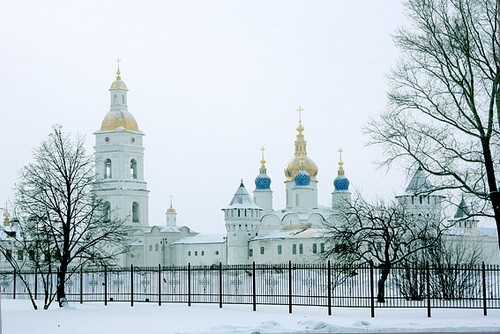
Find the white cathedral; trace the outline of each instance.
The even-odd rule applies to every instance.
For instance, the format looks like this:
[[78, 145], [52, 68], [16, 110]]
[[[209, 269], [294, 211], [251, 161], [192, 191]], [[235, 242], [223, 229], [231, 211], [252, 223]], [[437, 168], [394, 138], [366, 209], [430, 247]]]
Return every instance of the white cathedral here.
[[[103, 119], [100, 130], [95, 131], [96, 193], [104, 198], [109, 218], [125, 219], [135, 232], [129, 251], [119, 259], [117, 266], [157, 266], [230, 264], [303, 262], [314, 263], [320, 261], [320, 256], [325, 250], [324, 223], [334, 221], [344, 205], [350, 201], [349, 181], [345, 175], [341, 156], [338, 165], [338, 175], [334, 181], [330, 207], [318, 205], [318, 167], [307, 155], [304, 127], [299, 119], [295, 143], [295, 155], [285, 166], [286, 203], [284, 208], [274, 209], [270, 178], [266, 172], [265, 160], [263, 153], [252, 196], [241, 182], [228, 206], [223, 209], [226, 233], [218, 235], [199, 234], [188, 227], [177, 225], [177, 214], [171, 203], [166, 213], [165, 225], [159, 226], [150, 226], [148, 212], [148, 191], [144, 173], [144, 157], [143, 134], [127, 106], [127, 87], [122, 79], [118, 68], [116, 79], [110, 87], [110, 109]], [[484, 261], [488, 263], [500, 263], [495, 229], [479, 228], [476, 220], [467, 217], [467, 207], [463, 199], [453, 219], [457, 222], [448, 232], [449, 237], [464, 236], [482, 245]], [[421, 212], [426, 210], [435, 216], [441, 215], [442, 196], [434, 194], [423, 196], [422, 191], [430, 187], [425, 172], [419, 168], [415, 173], [404, 193], [396, 198], [410, 210]], [[13, 227], [9, 223], [8, 212], [4, 210], [4, 233]]]
[[[116, 77], [110, 88], [110, 109], [104, 118], [100, 129], [95, 132], [95, 150], [97, 181], [97, 193], [105, 199], [109, 214], [123, 218], [138, 230], [129, 251], [120, 261], [122, 266], [161, 266], [180, 265], [245, 264], [250, 263], [319, 262], [321, 252], [325, 252], [324, 223], [335, 219], [336, 215], [350, 199], [349, 182], [345, 175], [341, 156], [338, 166], [338, 175], [333, 182], [331, 206], [318, 205], [318, 167], [307, 155], [303, 121], [299, 120], [295, 142], [295, 155], [285, 166], [286, 206], [281, 209], [274, 209], [270, 178], [267, 176], [264, 155], [262, 157], [259, 173], [255, 180], [255, 187], [252, 197], [242, 181], [228, 206], [222, 209], [227, 233], [219, 235], [206, 235], [195, 232], [188, 227], [177, 225], [177, 213], [170, 202], [164, 226], [150, 226], [148, 219], [148, 192], [144, 172], [144, 158], [143, 133], [127, 107], [127, 87], [121, 78], [119, 68]], [[460, 222], [450, 234], [461, 235], [465, 234], [488, 246], [484, 256], [489, 263], [499, 263], [495, 229], [477, 228], [477, 221], [471, 218], [465, 220], [466, 204], [462, 201], [454, 218]], [[418, 169], [406, 189], [397, 199], [413, 210], [430, 210], [440, 215], [442, 195], [421, 196], [420, 192], [430, 186], [423, 171]]]

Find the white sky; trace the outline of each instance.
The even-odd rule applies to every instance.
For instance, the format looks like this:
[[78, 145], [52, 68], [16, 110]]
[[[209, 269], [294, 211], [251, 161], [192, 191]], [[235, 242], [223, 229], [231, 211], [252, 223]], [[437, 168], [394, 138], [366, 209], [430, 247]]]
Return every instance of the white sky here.
[[329, 205], [337, 170], [338, 150], [342, 146], [346, 173], [351, 182], [351, 190], [357, 189], [369, 196], [391, 197], [404, 189], [406, 182], [403, 168], [386, 173], [373, 164], [380, 153], [375, 147], [365, 147], [368, 137], [362, 134], [362, 128], [369, 117], [378, 115], [385, 107], [388, 82], [386, 76], [398, 56], [390, 35], [405, 21], [399, 0], [371, 1], [362, 0], [308, 1], [5, 1], [0, 6], [1, 51], [0, 56], [0, 92], [2, 127], [0, 153], [3, 161], [0, 182], [0, 204], [13, 199], [13, 188], [20, 168], [31, 160], [31, 151], [50, 133], [52, 124], [61, 123], [65, 131], [86, 135], [89, 154], [93, 153], [94, 135], [109, 108], [109, 87], [115, 77], [117, 57], [121, 58], [121, 74], [129, 89], [128, 98], [129, 109], [146, 135], [146, 178], [150, 192], [150, 225], [162, 225], [171, 194], [178, 214], [178, 223], [206, 233], [225, 231], [221, 209], [228, 205], [242, 178], [249, 191], [254, 190], [254, 179], [258, 174], [261, 146], [265, 145], [268, 174], [271, 178], [275, 209], [284, 207], [284, 166], [293, 156], [299, 105], [304, 107], [303, 120], [309, 155], [319, 167], [319, 204]]

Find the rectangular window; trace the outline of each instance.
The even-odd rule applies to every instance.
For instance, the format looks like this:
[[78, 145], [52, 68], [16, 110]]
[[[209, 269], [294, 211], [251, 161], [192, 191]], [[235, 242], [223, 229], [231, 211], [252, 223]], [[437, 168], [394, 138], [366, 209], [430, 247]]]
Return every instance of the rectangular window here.
[[188, 256], [191, 256], [191, 251], [188, 251]]
[[18, 250], [17, 255], [18, 261], [23, 261], [24, 257], [23, 252], [22, 250]]
[[249, 249], [248, 252], [248, 256], [251, 257], [253, 256], [253, 249]]
[[261, 246], [260, 249], [260, 254], [262, 254], [262, 256], [265, 252], [265, 250], [263, 246]]
[[325, 245], [326, 244], [322, 243], [320, 245], [320, 252], [323, 253], [325, 252]]
[[316, 254], [317, 252], [317, 245], [315, 242], [312, 246], [312, 250], [313, 254]]
[[157, 244], [159, 243], [155, 244], [155, 251], [159, 251], [159, 244]]
[[204, 251], [201, 251], [201, 256], [204, 256]]
[[299, 254], [303, 254], [303, 244], [299, 244]]
[[198, 254], [198, 252], [196, 250], [194, 253], [194, 256], [197, 256]]
[[279, 245], [277, 247], [277, 252], [279, 255], [282, 254], [282, 247], [283, 246]]
[[297, 246], [298, 245], [294, 244], [292, 246], [292, 253], [295, 254], [297, 253]]

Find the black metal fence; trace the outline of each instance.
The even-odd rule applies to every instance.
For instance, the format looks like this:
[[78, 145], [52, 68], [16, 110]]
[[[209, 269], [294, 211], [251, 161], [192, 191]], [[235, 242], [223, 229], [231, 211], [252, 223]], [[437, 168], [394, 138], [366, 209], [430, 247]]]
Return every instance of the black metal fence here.
[[[457, 308], [482, 309], [486, 316], [488, 309], [500, 309], [500, 267], [496, 265], [462, 266], [441, 268], [424, 266], [394, 266], [385, 285], [385, 303], [377, 302], [377, 285], [380, 275], [378, 266], [368, 263], [355, 269], [327, 264], [288, 264], [279, 265], [223, 265], [143, 268], [109, 268], [80, 270], [69, 275], [66, 282], [67, 300], [75, 302], [128, 302], [133, 306], [135, 302], [166, 303], [215, 303], [221, 307], [225, 304], [249, 304], [255, 311], [258, 305], [287, 305], [291, 314], [293, 306], [325, 306], [330, 316], [333, 307], [345, 307], [368, 308], [374, 318], [376, 308], [425, 308], [430, 318], [432, 308]], [[0, 290], [3, 298], [29, 298], [28, 290], [23, 282], [27, 282], [35, 298], [42, 298], [41, 275], [31, 271], [13, 272], [2, 271], [0, 275]], [[58, 274], [54, 273], [49, 278], [55, 288]]]

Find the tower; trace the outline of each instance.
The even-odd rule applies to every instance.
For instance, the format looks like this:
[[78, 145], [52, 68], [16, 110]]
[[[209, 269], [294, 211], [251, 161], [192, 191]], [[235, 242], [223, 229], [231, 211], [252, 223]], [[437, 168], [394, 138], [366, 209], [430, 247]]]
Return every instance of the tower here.
[[166, 214], [166, 225], [169, 226], [176, 226], [176, 220], [177, 214], [175, 209], [173, 208], [172, 203], [172, 196], [170, 196], [170, 207], [167, 209]]
[[351, 193], [349, 190], [349, 181], [347, 177], [345, 177], [345, 172], [343, 167], [342, 154], [343, 150], [339, 148], [339, 153], [338, 174], [333, 183], [334, 187], [334, 191], [332, 193], [332, 209], [336, 214], [340, 213], [350, 205], [351, 197]]
[[475, 217], [470, 215], [470, 211], [465, 201], [463, 194], [462, 193], [461, 201], [458, 206], [453, 218], [448, 220], [449, 223], [455, 227], [464, 228], [477, 228], [478, 220], [473, 218]]
[[127, 103], [127, 96], [128, 88], [121, 79], [119, 65], [115, 78], [110, 88], [110, 109], [102, 121], [101, 128], [94, 133], [96, 141], [94, 146], [96, 162], [96, 185], [95, 190], [96, 194], [103, 197], [111, 218], [125, 219], [127, 224], [138, 226], [148, 226], [148, 194], [147, 185], [144, 179], [144, 150], [143, 141], [144, 133], [139, 130], [136, 120], [128, 110]]
[[261, 149], [262, 154], [261, 165], [259, 170], [259, 174], [255, 180], [255, 189], [253, 193], [254, 197], [255, 204], [263, 209], [263, 213], [268, 213], [273, 211], [272, 194], [272, 190], [270, 189], [271, 181], [270, 177], [267, 174], [266, 166], [265, 165], [266, 161], [264, 158], [264, 152], [265, 148], [263, 146]]
[[314, 162], [307, 155], [307, 148], [306, 150], [307, 143], [303, 134], [304, 128], [302, 124], [301, 114], [303, 110], [300, 105], [298, 110], [299, 114], [299, 124], [296, 130], [298, 133], [295, 142], [295, 152], [294, 156], [285, 166], [284, 173], [285, 171], [286, 201], [286, 208], [293, 211], [296, 206], [296, 197], [293, 190], [296, 186], [294, 178], [302, 167], [310, 176], [310, 182], [309, 186], [312, 190], [310, 193], [311, 198], [307, 201], [311, 203], [312, 208], [318, 208], [317, 181], [316, 177], [318, 173], [318, 168]]
[[314, 202], [315, 196], [314, 192], [315, 190], [311, 183], [311, 178], [310, 174], [306, 170], [304, 164], [304, 159], [300, 159], [299, 171], [295, 174], [294, 181], [294, 185], [291, 189], [291, 200], [293, 201], [292, 205], [295, 211], [300, 212], [310, 212], [313, 208], [317, 207], [316, 203]]
[[404, 205], [406, 212], [411, 215], [417, 217], [431, 217], [434, 219], [440, 219], [442, 210], [442, 200], [445, 196], [433, 194], [433, 190], [434, 188], [428, 179], [428, 175], [424, 171], [420, 165], [415, 172], [406, 189], [404, 194], [396, 197], [400, 204]]
[[249, 247], [248, 249], [249, 240], [258, 234], [262, 209], [255, 204], [252, 198], [246, 189], [242, 181], [228, 207], [223, 209], [225, 217], [225, 224], [227, 232], [227, 264], [241, 264], [248, 263], [249, 253]]

